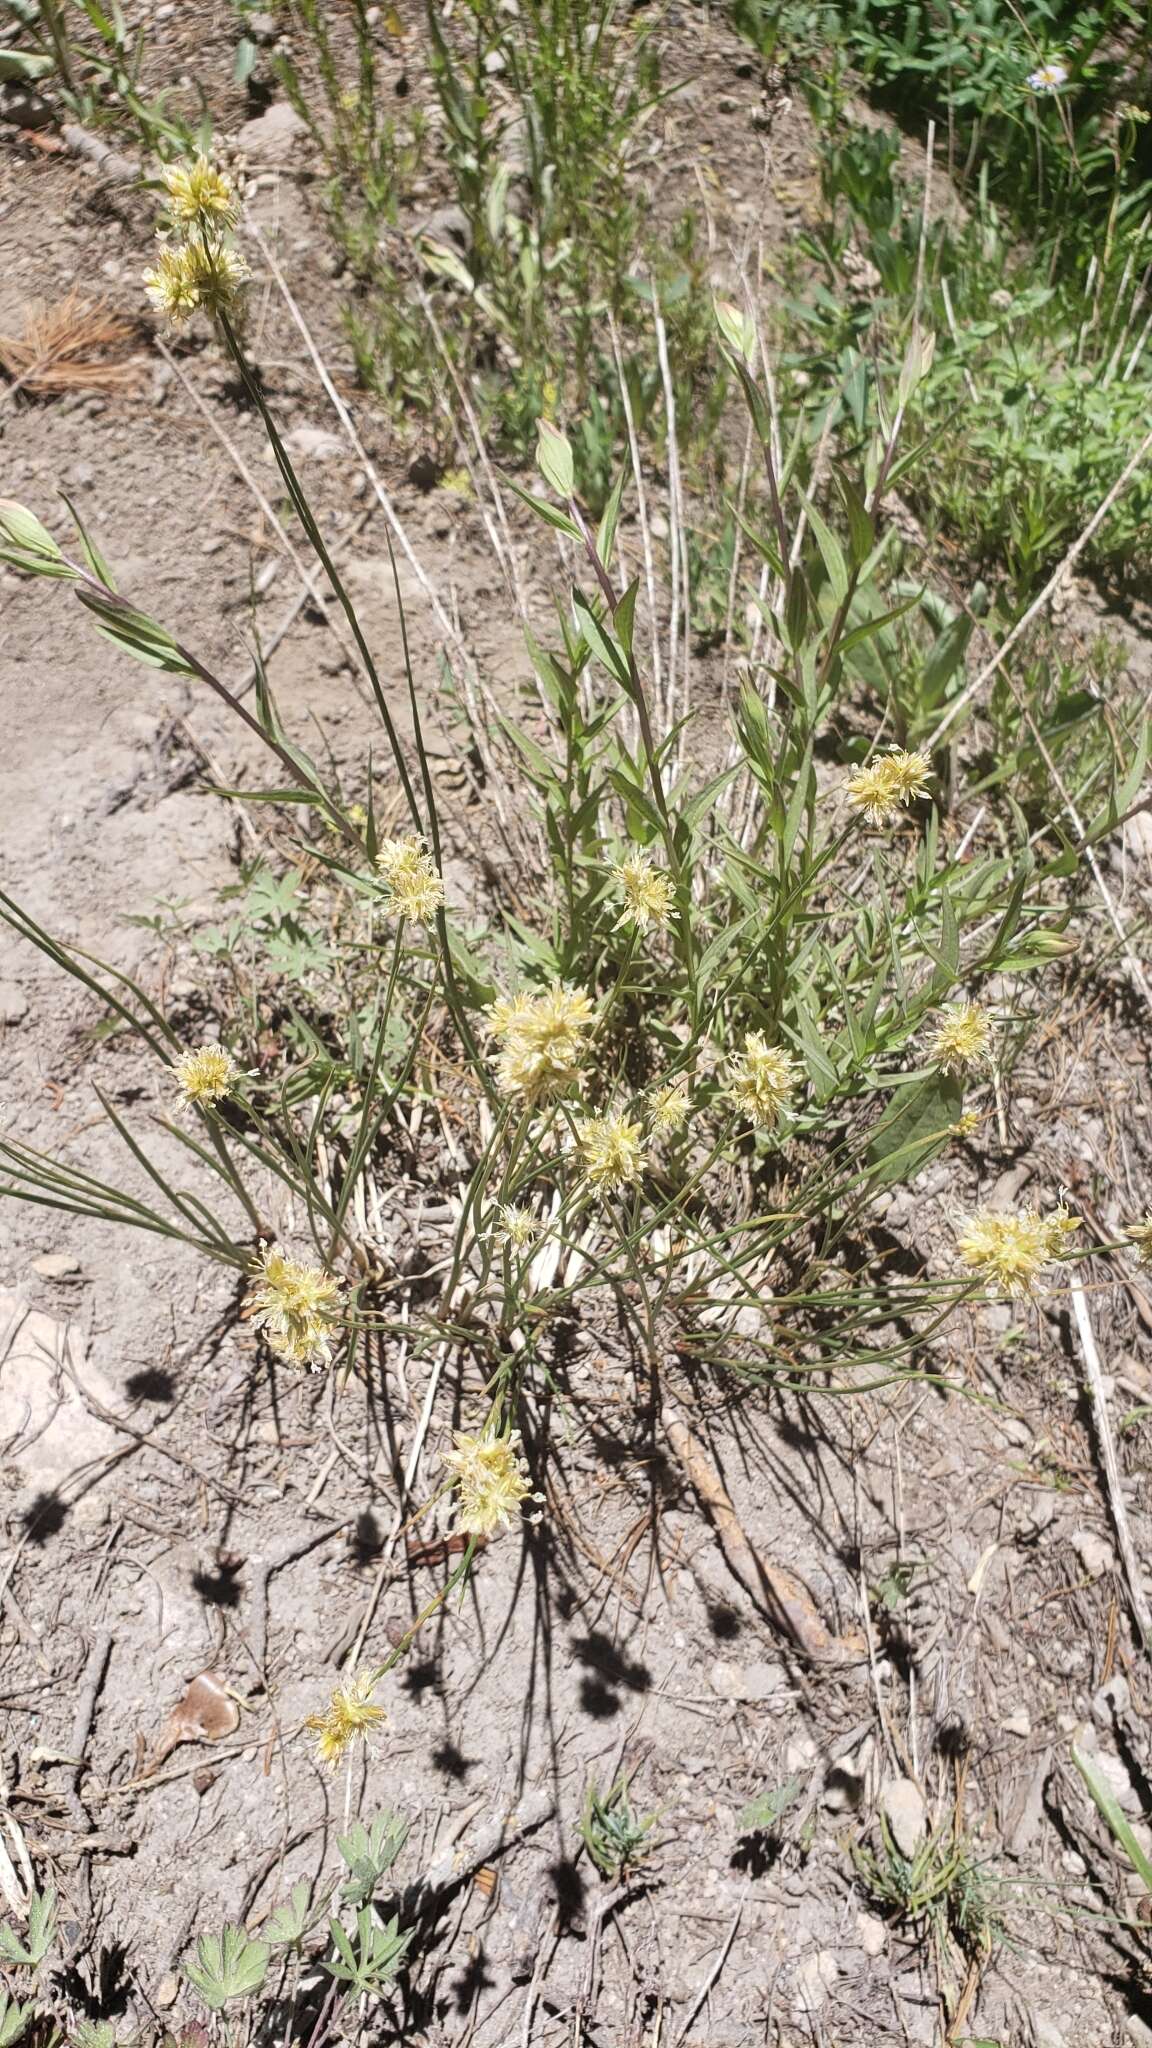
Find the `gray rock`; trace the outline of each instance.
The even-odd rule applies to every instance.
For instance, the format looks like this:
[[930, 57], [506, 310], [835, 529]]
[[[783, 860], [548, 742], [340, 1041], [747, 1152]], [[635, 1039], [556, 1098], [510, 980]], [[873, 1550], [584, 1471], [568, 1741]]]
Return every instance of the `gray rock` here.
[[3, 981], [0, 985], [0, 1024], [11, 1026], [19, 1025], [28, 1014], [28, 1002], [23, 992], [15, 982]]
[[456, 205], [445, 205], [430, 215], [420, 232], [429, 240], [455, 246], [462, 251], [470, 247], [472, 236], [468, 217], [462, 208]]
[[866, 1956], [875, 1959], [883, 1953], [887, 1940], [887, 1929], [883, 1920], [875, 1915], [862, 1911], [857, 1914], [856, 1927], [860, 1946]]
[[80, 1261], [71, 1255], [62, 1253], [43, 1254], [32, 1262], [32, 1270], [43, 1278], [61, 1280], [78, 1276], [81, 1271]]
[[285, 161], [293, 155], [308, 132], [307, 124], [286, 101], [277, 101], [265, 113], [243, 124], [234, 137], [238, 146], [248, 158], [279, 162]]
[[1103, 1537], [1091, 1530], [1075, 1530], [1070, 1539], [1071, 1545], [1090, 1579], [1096, 1579], [1115, 1568], [1115, 1555], [1111, 1546]]
[[835, 1954], [828, 1950], [818, 1950], [811, 1953], [802, 1960], [795, 1973], [795, 2009], [801, 2014], [813, 2014], [820, 2011], [838, 1978], [839, 1970]]
[[1110, 1726], [1114, 1717], [1121, 1720], [1128, 1712], [1130, 1707], [1130, 1689], [1127, 1679], [1121, 1674], [1117, 1674], [1104, 1686], [1099, 1689], [1092, 1699], [1091, 1710], [1093, 1718], [1102, 1725]]
[[910, 1778], [888, 1779], [881, 1788], [880, 1799], [881, 1809], [896, 1846], [904, 1857], [913, 1858], [927, 1833], [927, 1814], [924, 1798], [918, 1787]]
[[340, 436], [325, 429], [305, 425], [292, 428], [283, 438], [284, 446], [291, 455], [320, 460], [326, 460], [344, 454], [346, 450], [345, 443]]

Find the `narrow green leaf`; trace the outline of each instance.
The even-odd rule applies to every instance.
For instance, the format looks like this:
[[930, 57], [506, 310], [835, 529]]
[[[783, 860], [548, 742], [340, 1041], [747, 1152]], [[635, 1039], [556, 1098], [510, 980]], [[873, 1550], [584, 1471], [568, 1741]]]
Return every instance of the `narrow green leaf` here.
[[1127, 1856], [1132, 1867], [1148, 1893], [1152, 1896], [1152, 1863], [1140, 1844], [1120, 1806], [1110, 1783], [1097, 1760], [1074, 1744], [1072, 1748], [1072, 1759], [1102, 1817]]
[[580, 528], [570, 516], [516, 483], [512, 478], [505, 478], [506, 486], [546, 523], [581, 543], [583, 538]]

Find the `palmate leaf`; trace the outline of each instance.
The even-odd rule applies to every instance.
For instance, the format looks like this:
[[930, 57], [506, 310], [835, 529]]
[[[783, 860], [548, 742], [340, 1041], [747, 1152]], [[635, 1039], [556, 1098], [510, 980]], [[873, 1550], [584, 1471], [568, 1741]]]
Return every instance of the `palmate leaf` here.
[[367, 1829], [361, 1821], [355, 1822], [347, 1835], [337, 1838], [337, 1845], [350, 1874], [349, 1881], [340, 1889], [342, 1902], [360, 1907], [369, 1901], [381, 1878], [391, 1869], [407, 1840], [410, 1824], [395, 1814], [386, 1812], [375, 1817]]
[[44, 1960], [53, 1938], [56, 1922], [56, 1894], [53, 1887], [47, 1886], [43, 1892], [34, 1894], [29, 1904], [27, 1931], [23, 1941], [8, 1925], [0, 1926], [0, 1961], [34, 1969]]
[[806, 1781], [803, 1776], [791, 1776], [778, 1786], [769, 1788], [746, 1806], [739, 1817], [737, 1825], [741, 1834], [763, 1833], [768, 1834], [774, 1831], [783, 1815], [798, 1800]]
[[354, 1943], [336, 1919], [331, 1920], [329, 1931], [338, 1959], [327, 1961], [324, 1966], [335, 1980], [347, 1984], [356, 1995], [378, 1993], [398, 1972], [412, 1939], [412, 1930], [401, 1932], [397, 1915], [384, 1924], [377, 1920], [371, 1905], [360, 1907], [356, 1917], [356, 1938]]
[[269, 1944], [275, 1946], [295, 1946], [308, 1929], [311, 1898], [311, 1887], [306, 1879], [300, 1879], [293, 1885], [289, 1900], [280, 1905], [271, 1915], [264, 1928], [264, 1935]]
[[230, 2002], [251, 1995], [259, 1989], [267, 1972], [269, 1949], [265, 1943], [250, 1940], [243, 1928], [228, 1924], [218, 1936], [203, 1935], [197, 1941], [196, 1960], [184, 1962], [185, 1974], [209, 2010], [220, 2010]]
[[14, 1999], [10, 2002], [6, 1994], [0, 1989], [0, 2048], [13, 2048], [23, 2035], [33, 2014], [33, 2002], [29, 2001], [22, 2005]]

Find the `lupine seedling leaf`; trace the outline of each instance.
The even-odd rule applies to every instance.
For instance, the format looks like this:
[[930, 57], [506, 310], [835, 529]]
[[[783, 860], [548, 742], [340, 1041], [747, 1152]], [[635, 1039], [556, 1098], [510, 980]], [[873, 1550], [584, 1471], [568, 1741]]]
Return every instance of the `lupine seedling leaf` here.
[[370, 1900], [380, 1880], [392, 1867], [404, 1846], [409, 1832], [409, 1823], [389, 1811], [375, 1817], [368, 1828], [358, 1820], [344, 1837], [337, 1837], [337, 1845], [350, 1873], [349, 1881], [342, 1887], [340, 1895], [342, 1903], [360, 1907]]
[[42, 1962], [51, 1943], [55, 1929], [56, 1909], [56, 1892], [50, 1885], [43, 1893], [34, 1894], [29, 1905], [27, 1934], [23, 1941], [9, 1926], [0, 1926], [0, 1959], [16, 1965], [34, 1969]]
[[14, 2044], [21, 2038], [33, 2013], [33, 2006], [31, 2000], [22, 2005], [15, 2000], [9, 2001], [7, 1994], [0, 1990], [0, 2048], [14, 2048]]
[[266, 1923], [264, 1934], [266, 1941], [272, 1946], [292, 1946], [299, 1942], [308, 1927], [311, 1890], [307, 1880], [301, 1879], [293, 1886], [289, 1900], [279, 1906]]
[[219, 1936], [202, 1936], [198, 1939], [195, 1962], [184, 1962], [185, 1974], [205, 2004], [213, 2011], [220, 2010], [230, 2002], [250, 1995], [260, 1988], [267, 1970], [269, 1950], [263, 1942], [251, 1941], [242, 1927], [226, 1925]]

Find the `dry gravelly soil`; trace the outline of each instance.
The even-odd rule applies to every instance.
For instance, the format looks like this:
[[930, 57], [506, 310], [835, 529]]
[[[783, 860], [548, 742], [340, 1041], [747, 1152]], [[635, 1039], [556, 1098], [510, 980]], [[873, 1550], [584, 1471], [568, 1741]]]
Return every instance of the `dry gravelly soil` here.
[[[1068, 1762], [1072, 1736], [1087, 1723], [1133, 1818], [1149, 1804], [1146, 1675], [1132, 1642], [1067, 1309], [1061, 1298], [1027, 1315], [987, 1308], [955, 1327], [934, 1361], [997, 1402], [973, 1404], [927, 1389], [810, 1406], [679, 1385], [755, 1545], [799, 1574], [834, 1627], [859, 1627], [862, 1595], [903, 1559], [912, 1589], [876, 1634], [874, 1667], [848, 1679], [804, 1672], [736, 1581], [665, 1451], [622, 1343], [579, 1338], [563, 1365], [546, 1517], [483, 1555], [464, 1604], [443, 1612], [385, 1687], [389, 1722], [350, 1789], [354, 1811], [394, 1807], [413, 1822], [400, 1882], [441, 1863], [398, 2036], [412, 2042], [568, 2041], [580, 1997], [590, 2042], [807, 2042], [941, 2041], [944, 2031], [932, 1945], [879, 1916], [853, 1873], [849, 1844], [868, 1838], [882, 1782], [911, 1771], [940, 1823], [960, 1798], [976, 1862], [997, 1883], [1002, 1935], [967, 1994], [956, 2037], [1060, 2048], [1146, 2038], [1141, 1933], [1092, 1918], [1125, 1884]], [[391, 1350], [334, 1402], [324, 1380], [272, 1372], [236, 1313], [231, 1278], [164, 1242], [8, 1203], [0, 1216], [0, 1445], [3, 1517], [0, 1695], [3, 1796], [41, 1875], [58, 1883], [72, 1997], [146, 2027], [196, 2012], [178, 1969], [194, 1932], [241, 1916], [254, 1931], [297, 1876], [332, 1875], [345, 1783], [324, 1776], [298, 1732], [363, 1621], [370, 1655], [384, 1655], [443, 1577], [443, 1557], [384, 1548], [430, 1368]], [[65, 594], [0, 576], [3, 884], [51, 929], [132, 971], [195, 1030], [194, 985], [181, 952], [133, 917], [174, 901], [191, 927], [209, 920], [253, 828], [196, 787], [205, 758], [230, 783], [256, 766], [211, 700], [130, 664], [87, 630]], [[259, 437], [207, 335], [194, 333], [179, 359], [207, 419], [141, 328], [136, 395], [5, 404], [2, 486], [52, 520], [58, 485], [73, 494], [131, 592], [231, 675], [241, 676], [247, 586], [279, 552], [211, 419], [265, 487], [272, 482]], [[893, 1198], [884, 1226], [916, 1255], [935, 1257], [968, 1201], [1067, 1183], [1105, 1229], [1148, 1204], [1149, 1080], [1143, 1024], [1123, 987], [1074, 983], [1011, 1077], [998, 1125]], [[142, 1126], [163, 1106], [154, 1071], [91, 1034], [96, 1008], [36, 952], [0, 939], [0, 1091], [6, 1123], [24, 1139], [114, 1179], [122, 1166], [93, 1085]], [[0, 129], [0, 329], [18, 330], [25, 302], [81, 286], [137, 317], [151, 202], [78, 157], [42, 153]], [[810, 174], [802, 117], [785, 100], [770, 116], [737, 46], [687, 15], [676, 60], [695, 87], [671, 108], [651, 177], [685, 180], [703, 162], [725, 250], [794, 226]], [[517, 625], [473, 505], [408, 481], [412, 451], [360, 400], [358, 421], [420, 560], [492, 683], [514, 692], [525, 672]], [[351, 374], [305, 145], [266, 160], [248, 136], [253, 201], [336, 372]], [[340, 646], [315, 606], [299, 615], [271, 663], [285, 716], [354, 765], [371, 728]], [[303, 458], [387, 673], [399, 670], [382, 516], [351, 453]], [[585, 1784], [627, 1767], [640, 1809], [660, 1814], [660, 1845], [631, 1893], [600, 1923], [604, 1891], [574, 1832]], [[230, 85], [230, 10], [186, 4], [154, 26], [154, 62], [206, 84], [225, 134], [247, 118]], [[252, 343], [288, 427], [336, 427], [299, 337], [272, 288], [258, 287]], [[1149, 1398], [1152, 1311], [1102, 1262], [1092, 1302], [1117, 1414]], [[211, 1668], [248, 1702], [235, 1738], [153, 1759], [160, 1726], [192, 1677]], [[401, 1183], [387, 1212], [395, 1256], [436, 1258], [458, 1174], [426, 1194]], [[783, 1846], [740, 1837], [739, 1814], [753, 1796], [794, 1776], [803, 1784]], [[1135, 1430], [1121, 1449], [1137, 1550], [1148, 1550], [1147, 1434]], [[542, 617], [550, 572], [534, 533], [517, 534], [528, 607]], [[424, 1469], [434, 1469], [464, 1395], [447, 1369]], [[431, 683], [438, 640], [413, 583], [418, 672]], [[286, 562], [261, 600], [269, 632], [297, 590]], [[476, 893], [462, 808], [449, 877]], [[1109, 869], [1121, 897], [1145, 880], [1133, 845]], [[110, 1643], [90, 1728], [76, 1714]], [[1132, 668], [1148, 678], [1148, 646], [1129, 630]], [[453, 791], [452, 734], [436, 740]]]

